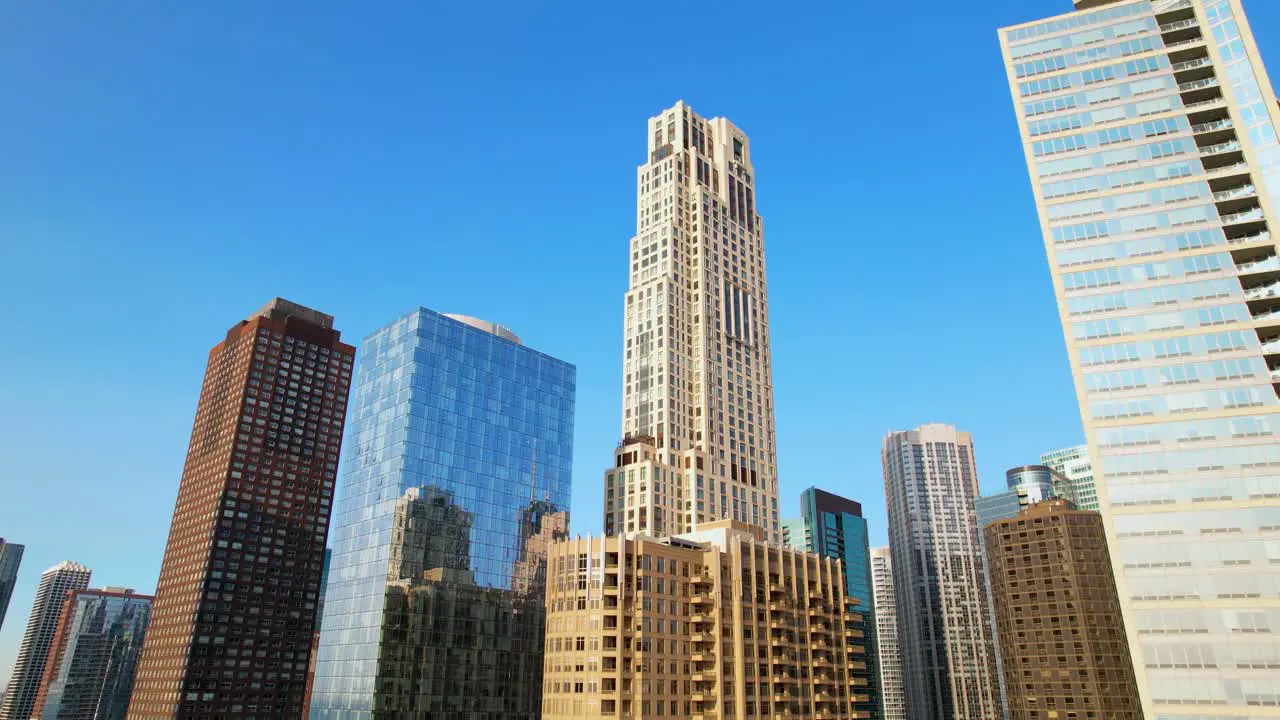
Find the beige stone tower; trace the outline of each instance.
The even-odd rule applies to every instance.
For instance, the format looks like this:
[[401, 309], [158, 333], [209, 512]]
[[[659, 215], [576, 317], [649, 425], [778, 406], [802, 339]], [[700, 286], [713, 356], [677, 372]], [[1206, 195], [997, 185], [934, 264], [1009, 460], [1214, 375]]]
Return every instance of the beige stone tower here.
[[1269, 223], [1280, 214], [1280, 110], [1240, 0], [1080, 1], [1077, 11], [1002, 29], [1000, 38], [1072, 371], [1144, 715], [1150, 720], [1277, 718], [1280, 712], [1280, 493], [1280, 257]]
[[630, 245], [630, 285], [625, 297], [623, 436], [606, 477], [604, 527], [607, 535], [638, 533], [661, 536], [690, 531], [709, 521], [731, 519], [763, 528], [769, 540], [778, 540], [776, 460], [768, 312], [762, 222], [756, 210], [754, 173], [747, 136], [724, 118], [703, 119], [682, 102], [648, 120], [648, 160], [637, 171], [637, 232]]

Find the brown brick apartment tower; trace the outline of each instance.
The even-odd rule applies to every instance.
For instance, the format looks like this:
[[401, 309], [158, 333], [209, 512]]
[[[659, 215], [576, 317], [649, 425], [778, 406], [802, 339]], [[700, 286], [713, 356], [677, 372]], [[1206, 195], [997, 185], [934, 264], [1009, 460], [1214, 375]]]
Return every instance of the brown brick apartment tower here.
[[128, 717], [132, 720], [239, 718], [294, 720], [302, 717], [308, 666], [354, 352], [354, 348], [341, 342], [330, 316], [278, 298], [229, 330], [210, 353]]
[[990, 574], [1010, 720], [1098, 718], [1109, 720], [1142, 720], [1143, 715], [1136, 686], [1101, 516], [1095, 512], [1078, 510], [1067, 500], [1050, 500], [1028, 506], [1016, 516], [991, 523], [983, 529]]

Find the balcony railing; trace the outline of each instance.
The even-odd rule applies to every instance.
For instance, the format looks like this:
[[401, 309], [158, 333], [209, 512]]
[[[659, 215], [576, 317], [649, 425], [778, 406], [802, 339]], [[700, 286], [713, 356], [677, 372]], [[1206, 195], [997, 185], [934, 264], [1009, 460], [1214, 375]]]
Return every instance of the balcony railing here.
[[1212, 64], [1212, 60], [1208, 57], [1204, 57], [1178, 63], [1172, 64], [1172, 69], [1176, 72], [1207, 66]]
[[1183, 46], [1187, 46], [1204, 42], [1204, 36], [1197, 36], [1197, 37], [1172, 43], [1165, 44], [1165, 50], [1172, 50]]
[[1253, 315], [1252, 320], [1257, 321], [1270, 321], [1280, 319], [1280, 308], [1276, 308], [1269, 311]]
[[1241, 150], [1240, 142], [1235, 140], [1199, 148], [1202, 155], [1212, 155]]
[[1229, 118], [1216, 121], [1192, 126], [1193, 133], [1197, 134], [1232, 128], [1234, 122]]
[[1243, 186], [1238, 187], [1213, 193], [1213, 197], [1216, 202], [1220, 202], [1227, 201], [1238, 198], [1256, 195], [1256, 188], [1251, 183]]
[[1260, 349], [1265, 353], [1276, 353], [1280, 352], [1280, 338], [1276, 338], [1261, 344]]
[[1240, 264], [1236, 267], [1239, 274], [1245, 274], [1271, 271], [1280, 269], [1280, 257], [1273, 256], [1262, 260]]
[[1215, 168], [1207, 169], [1206, 172], [1217, 174], [1221, 173], [1226, 174], [1230, 174], [1235, 172], [1248, 170], [1248, 163], [1245, 161], [1241, 161], [1233, 164]]
[[1234, 224], [1262, 219], [1264, 215], [1260, 207], [1230, 214], [1222, 217], [1221, 220], [1224, 225]]
[[1178, 84], [1179, 90], [1183, 92], [1219, 86], [1219, 80], [1215, 77], [1210, 77]]
[[1192, 27], [1196, 27], [1199, 23], [1194, 19], [1187, 19], [1166, 24], [1160, 26], [1160, 32], [1165, 33]]
[[1270, 377], [1274, 380], [1280, 380], [1280, 368], [1275, 369], [1271, 369], [1269, 372]]
[[1168, 12], [1192, 6], [1191, 0], [1155, 0], [1152, 4], [1153, 11], [1157, 14]]
[[1252, 288], [1245, 291], [1245, 296], [1246, 300], [1255, 300], [1280, 296], [1280, 280], [1269, 285]]
[[1224, 98], [1220, 96], [1183, 105], [1183, 110], [1192, 110], [1207, 106], [1218, 105], [1224, 102]]
[[1270, 232], [1264, 229], [1263, 231], [1236, 238], [1232, 238], [1227, 241], [1231, 244], [1239, 244], [1257, 242], [1268, 240], [1270, 239]]

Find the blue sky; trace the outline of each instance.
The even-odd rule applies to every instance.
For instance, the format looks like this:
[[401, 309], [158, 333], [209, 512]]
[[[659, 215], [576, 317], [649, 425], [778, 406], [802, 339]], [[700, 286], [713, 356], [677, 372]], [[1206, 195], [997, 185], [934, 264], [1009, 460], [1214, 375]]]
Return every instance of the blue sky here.
[[[1070, 9], [1069, 0], [993, 0], [965, 3], [758, 3], [733, 6], [530, 3], [135, 2], [5, 3], [0, 6], [0, 361], [0, 535], [29, 546], [0, 643], [0, 684], [5, 681], [40, 571], [65, 558], [93, 567], [95, 583], [154, 589], [207, 351], [232, 324], [277, 294], [331, 313], [350, 342], [419, 304], [509, 324], [533, 347], [576, 363], [579, 377], [573, 511], [574, 530], [599, 532], [601, 477], [619, 433], [621, 313], [628, 240], [634, 229], [635, 168], [645, 157], [645, 119], [682, 98], [705, 116], [727, 115], [752, 138], [767, 248], [782, 502], [794, 514], [800, 489], [813, 484], [863, 501], [876, 542], [886, 537], [878, 450], [883, 433], [934, 420], [973, 431], [984, 489], [1000, 488], [1005, 469], [1083, 439], [995, 30]], [[1280, 39], [1280, 3], [1245, 0], [1266, 58]]]

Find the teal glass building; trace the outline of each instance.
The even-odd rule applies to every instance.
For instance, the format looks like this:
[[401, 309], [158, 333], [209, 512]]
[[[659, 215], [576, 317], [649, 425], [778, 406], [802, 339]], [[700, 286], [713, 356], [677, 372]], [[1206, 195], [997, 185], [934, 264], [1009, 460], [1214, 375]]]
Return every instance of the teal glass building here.
[[870, 551], [867, 523], [863, 517], [860, 503], [811, 486], [801, 493], [801, 519], [783, 521], [785, 540], [790, 546], [841, 560], [845, 573], [846, 595], [857, 600], [864, 618], [861, 628], [865, 635], [867, 647], [866, 657], [871, 683], [868, 703], [854, 707], [855, 711], [868, 712], [870, 717], [879, 720], [882, 716], [873, 602]]
[[465, 720], [536, 719], [540, 714], [546, 545], [567, 534], [576, 379], [574, 366], [525, 346], [508, 329], [471, 318], [418, 309], [369, 335], [363, 343], [348, 425], [342, 490], [331, 533], [332, 548], [311, 704], [311, 720], [429, 717]]

